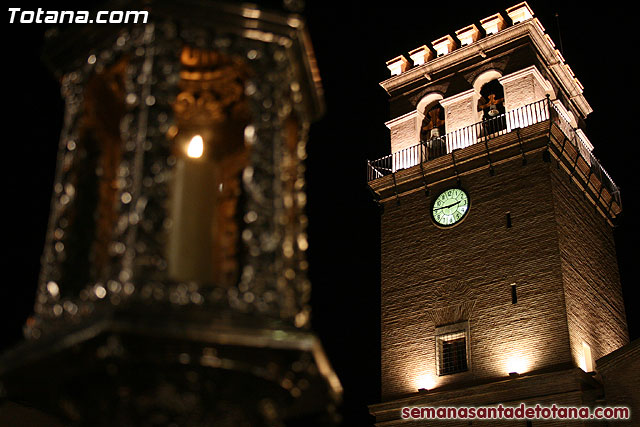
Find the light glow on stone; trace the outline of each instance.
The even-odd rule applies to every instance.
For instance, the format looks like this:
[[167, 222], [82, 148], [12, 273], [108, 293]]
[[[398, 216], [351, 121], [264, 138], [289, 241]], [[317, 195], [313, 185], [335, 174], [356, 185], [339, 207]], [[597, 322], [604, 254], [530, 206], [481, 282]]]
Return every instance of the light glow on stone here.
[[530, 365], [528, 360], [522, 357], [514, 356], [507, 359], [506, 368], [506, 374], [515, 373], [521, 374], [528, 371]]
[[417, 377], [415, 383], [415, 385], [418, 390], [423, 389], [430, 390], [436, 387], [437, 384], [434, 375], [427, 373], [428, 374], [423, 374]]

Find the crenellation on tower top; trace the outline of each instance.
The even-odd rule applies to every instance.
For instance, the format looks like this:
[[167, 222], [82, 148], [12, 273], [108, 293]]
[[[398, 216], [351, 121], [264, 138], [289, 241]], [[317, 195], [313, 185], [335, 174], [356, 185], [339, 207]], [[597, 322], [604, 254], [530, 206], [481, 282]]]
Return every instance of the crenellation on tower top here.
[[516, 5], [506, 9], [507, 14], [511, 19], [514, 25], [532, 18], [534, 16], [533, 12], [526, 2], [523, 2]]
[[434, 51], [430, 49], [427, 45], [423, 45], [409, 52], [409, 55], [415, 67], [416, 66], [421, 65], [427, 62], [435, 57]]
[[443, 56], [454, 51], [458, 47], [456, 42], [451, 35], [447, 35], [431, 42], [434, 50], [435, 50], [438, 57]]
[[546, 34], [546, 30], [542, 24], [539, 20], [538, 18], [534, 17], [532, 20], [532, 21], [539, 29], [543, 34]]
[[387, 67], [390, 71], [392, 75], [398, 75], [405, 71], [409, 68], [409, 63], [407, 59], [402, 55], [400, 55], [386, 62]]
[[549, 35], [545, 33], [545, 38], [551, 47], [554, 48], [556, 47], [555, 43]]
[[465, 46], [473, 43], [478, 40], [481, 36], [480, 30], [478, 28], [474, 23], [470, 25], [465, 27], [455, 32], [457, 37], [460, 41], [461, 46]]
[[481, 20], [480, 21], [481, 25], [484, 29], [487, 36], [492, 35], [502, 30], [506, 27], [506, 22], [504, 18], [499, 12], [495, 14]]
[[[392, 76], [398, 76], [416, 67], [422, 66], [434, 59], [448, 55], [460, 48], [477, 45], [484, 40], [499, 33], [507, 28], [519, 25], [526, 22], [532, 22], [556, 56], [551, 62], [567, 63], [542, 24], [535, 16], [532, 10], [525, 1], [506, 9], [505, 13], [511, 21], [510, 25], [501, 12], [479, 20], [485, 35], [474, 23], [455, 31], [455, 35], [460, 42], [459, 45], [451, 35], [446, 35], [409, 52], [410, 57], [412, 62], [408, 62], [402, 55], [386, 62]], [[434, 56], [420, 54], [428, 50], [436, 51]], [[397, 64], [401, 56], [406, 62], [402, 61], [401, 64]], [[486, 46], [479, 46], [482, 54]], [[391, 67], [391, 63], [396, 64]], [[575, 74], [570, 77], [575, 78]]]

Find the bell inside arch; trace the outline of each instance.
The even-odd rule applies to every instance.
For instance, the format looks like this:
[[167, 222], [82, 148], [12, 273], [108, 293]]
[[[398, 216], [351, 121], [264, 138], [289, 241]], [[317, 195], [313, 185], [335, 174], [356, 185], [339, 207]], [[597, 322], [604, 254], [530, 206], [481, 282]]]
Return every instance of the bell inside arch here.
[[483, 85], [480, 91], [480, 98], [478, 102], [478, 111], [482, 111], [484, 115], [484, 119], [490, 118], [494, 118], [504, 113], [505, 111], [504, 100], [505, 102], [504, 93], [504, 89], [498, 79], [495, 79]]
[[438, 102], [425, 112], [425, 117], [422, 126], [422, 138], [431, 139], [440, 137], [444, 135], [444, 128], [445, 124], [444, 115], [444, 110], [440, 104]]
[[489, 109], [488, 114], [491, 117], [495, 117], [499, 115], [500, 113], [500, 111], [498, 109], [496, 104], [492, 104]]

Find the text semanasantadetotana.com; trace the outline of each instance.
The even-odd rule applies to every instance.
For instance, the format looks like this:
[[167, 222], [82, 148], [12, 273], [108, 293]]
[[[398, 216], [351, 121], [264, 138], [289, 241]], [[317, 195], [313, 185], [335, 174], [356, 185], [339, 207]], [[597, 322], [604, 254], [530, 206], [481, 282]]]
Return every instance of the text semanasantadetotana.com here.
[[515, 407], [501, 405], [481, 407], [402, 407], [401, 412], [401, 419], [530, 419], [572, 419], [576, 420], [585, 419], [630, 419], [630, 411], [628, 407], [598, 407], [594, 408], [584, 407], [564, 407], [553, 404], [549, 406], [542, 406], [538, 404], [534, 406], [528, 406], [523, 403]]

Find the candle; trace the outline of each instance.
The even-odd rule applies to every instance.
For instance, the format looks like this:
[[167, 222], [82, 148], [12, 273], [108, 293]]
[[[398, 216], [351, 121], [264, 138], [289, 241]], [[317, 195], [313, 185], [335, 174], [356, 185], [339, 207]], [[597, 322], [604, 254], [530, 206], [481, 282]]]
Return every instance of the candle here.
[[178, 157], [175, 167], [171, 191], [170, 213], [172, 222], [168, 245], [168, 258], [169, 276], [176, 280], [183, 281], [195, 280], [209, 282], [213, 276], [212, 254], [214, 237], [212, 226], [217, 200], [215, 188], [216, 178], [215, 163], [210, 159], [203, 157], [204, 145], [202, 136], [196, 135], [191, 140], [186, 148], [186, 156]]
[[178, 157], [174, 169], [171, 190], [170, 206], [171, 226], [169, 234], [167, 254], [169, 275], [172, 279], [180, 281], [194, 281], [229, 286], [234, 285], [238, 274], [239, 235], [240, 229], [238, 225], [240, 213], [238, 203], [241, 194], [240, 175], [248, 157], [240, 144], [229, 144], [230, 139], [220, 138], [227, 143], [224, 150], [220, 144], [214, 144], [213, 138], [205, 139], [197, 133], [178, 152]]

